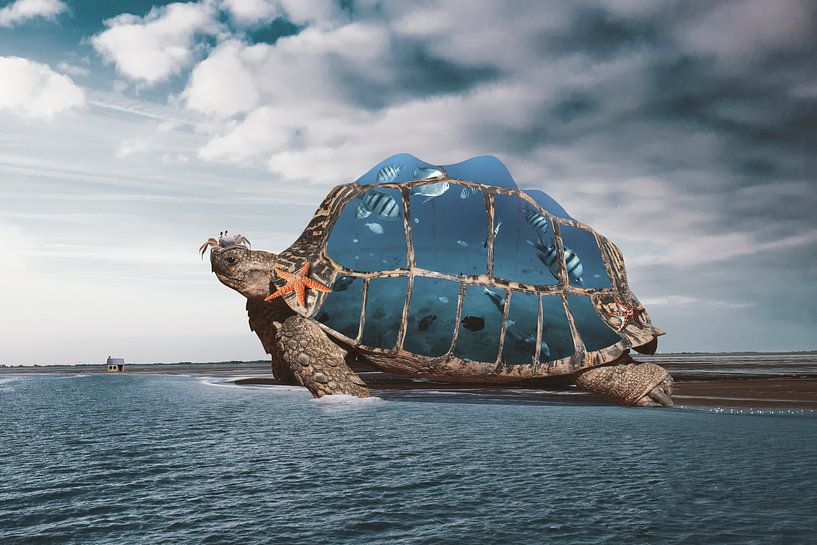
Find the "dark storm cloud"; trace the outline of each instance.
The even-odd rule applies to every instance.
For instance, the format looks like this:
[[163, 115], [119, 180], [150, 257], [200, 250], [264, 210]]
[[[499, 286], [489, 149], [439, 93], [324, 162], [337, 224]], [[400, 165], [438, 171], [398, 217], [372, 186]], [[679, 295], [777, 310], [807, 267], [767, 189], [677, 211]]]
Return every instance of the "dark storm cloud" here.
[[480, 84], [496, 80], [501, 74], [499, 68], [485, 64], [469, 65], [454, 62], [436, 55], [424, 43], [411, 39], [393, 38], [390, 47], [389, 57], [392, 61], [386, 69], [388, 73], [370, 73], [341, 55], [330, 54], [332, 61], [330, 65], [340, 83], [339, 90], [348, 102], [364, 109], [378, 110], [413, 98], [462, 93]]

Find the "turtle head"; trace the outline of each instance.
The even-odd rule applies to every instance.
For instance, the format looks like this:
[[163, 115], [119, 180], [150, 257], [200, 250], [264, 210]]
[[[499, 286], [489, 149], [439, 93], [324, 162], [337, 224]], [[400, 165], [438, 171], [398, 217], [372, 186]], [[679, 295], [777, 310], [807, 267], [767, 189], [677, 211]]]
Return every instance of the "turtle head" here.
[[234, 245], [228, 247], [212, 246], [210, 253], [211, 268], [221, 283], [237, 291], [250, 300], [262, 300], [269, 295], [270, 281], [277, 256], [273, 253], [264, 251], [252, 250], [242, 245]]

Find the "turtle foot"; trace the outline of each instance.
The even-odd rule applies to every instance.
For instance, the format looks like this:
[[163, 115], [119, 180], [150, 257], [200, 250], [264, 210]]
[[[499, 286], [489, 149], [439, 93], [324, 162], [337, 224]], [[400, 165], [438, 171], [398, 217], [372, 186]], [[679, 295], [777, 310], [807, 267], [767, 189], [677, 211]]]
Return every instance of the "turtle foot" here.
[[652, 363], [627, 363], [593, 368], [583, 372], [578, 377], [576, 383], [578, 387], [587, 391], [601, 395], [619, 404], [629, 406], [660, 406], [671, 407], [673, 403], [671, 398], [673, 381], [667, 370], [662, 367]]
[[370, 397], [371, 393], [364, 382], [345, 364], [345, 351], [332, 341], [327, 336], [314, 321], [298, 316], [292, 316], [283, 322], [276, 333], [277, 347], [282, 358], [289, 366], [298, 383], [308, 388], [314, 397], [318, 398], [328, 395], [344, 394], [360, 397]]

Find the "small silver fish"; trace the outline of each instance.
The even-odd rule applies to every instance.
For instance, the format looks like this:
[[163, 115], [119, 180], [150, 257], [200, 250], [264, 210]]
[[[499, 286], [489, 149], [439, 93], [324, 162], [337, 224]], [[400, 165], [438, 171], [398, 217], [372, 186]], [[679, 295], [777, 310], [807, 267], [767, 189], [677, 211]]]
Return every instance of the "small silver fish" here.
[[468, 247], [469, 246], [467, 242], [462, 240], [457, 240], [456, 243], [461, 246], [466, 247]]
[[378, 235], [382, 235], [384, 232], [383, 226], [378, 223], [366, 223], [365, 226], [372, 232]]
[[425, 203], [432, 199], [443, 195], [449, 188], [449, 182], [438, 182], [436, 183], [429, 184], [418, 187], [413, 193], [415, 195], [420, 195], [428, 197], [422, 202]]
[[355, 238], [353, 239], [353, 243], [357, 244], [359, 241], [359, 239]]
[[413, 221], [415, 224], [419, 224], [419, 220], [418, 218], [414, 218]]
[[424, 180], [429, 179], [440, 178], [445, 177], [445, 173], [443, 169], [439, 167], [423, 167], [417, 166], [413, 173], [414, 178], [418, 180]]
[[476, 188], [468, 187], [470, 186], [465, 186], [460, 193], [460, 198], [462, 199], [466, 199], [476, 192]]
[[483, 292], [490, 300], [500, 313], [504, 315], [504, 298], [498, 294], [493, 292], [487, 288], [483, 286]]
[[441, 303], [446, 304], [448, 303], [448, 298], [444, 296], [439, 296], [438, 299]]
[[395, 180], [399, 173], [402, 168], [400, 164], [395, 163], [384, 166], [377, 173], [376, 177], [378, 182], [390, 182]]

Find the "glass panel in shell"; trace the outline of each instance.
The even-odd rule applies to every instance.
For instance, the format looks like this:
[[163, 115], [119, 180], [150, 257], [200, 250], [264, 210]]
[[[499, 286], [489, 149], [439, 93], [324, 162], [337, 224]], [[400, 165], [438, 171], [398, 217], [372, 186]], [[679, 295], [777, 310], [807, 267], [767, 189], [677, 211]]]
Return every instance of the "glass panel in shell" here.
[[517, 197], [497, 194], [494, 200], [494, 275], [502, 279], [537, 285], [553, 285], [559, 283], [555, 275], [558, 271], [557, 255], [553, 241], [553, 230], [550, 220], [521, 198]]
[[332, 229], [327, 248], [328, 255], [337, 262], [350, 269], [363, 272], [369, 272], [399, 268], [406, 265], [406, 249], [401, 192], [393, 188], [374, 188], [353, 198], [344, 208]]
[[487, 232], [487, 218], [484, 195], [481, 190], [472, 191], [469, 187], [447, 182], [437, 182], [427, 185], [413, 187], [410, 199], [410, 209], [416, 265], [422, 268], [452, 275], [461, 275], [483, 274], [487, 272], [487, 249], [485, 243]]
[[560, 234], [565, 250], [565, 258], [570, 285], [575, 287], [596, 288], [607, 288], [611, 287], [610, 281], [595, 236], [587, 230], [567, 225], [560, 225]]
[[457, 342], [455, 346], [454, 354], [459, 357], [465, 359], [490, 363], [497, 360], [506, 291], [498, 289], [491, 290], [482, 286], [470, 285], [466, 288]]
[[456, 324], [456, 312], [457, 308], [459, 284], [452, 281], [428, 277], [415, 277], [412, 292], [408, 318], [408, 325], [403, 348], [409, 352], [432, 357], [441, 356], [448, 352], [451, 345]]
[[567, 298], [568, 306], [573, 316], [574, 321], [579, 334], [584, 342], [587, 351], [596, 351], [610, 346], [620, 341], [621, 337], [610, 327], [603, 321], [596, 311], [589, 297], [577, 295], [569, 295]]
[[386, 277], [370, 279], [366, 300], [366, 313], [362, 344], [371, 347], [389, 349], [395, 348], [397, 336], [401, 326], [402, 314], [407, 288], [407, 277]]
[[510, 364], [532, 364], [536, 362], [536, 344], [538, 321], [539, 298], [537, 294], [521, 292], [511, 292], [509, 307], [509, 317], [506, 330], [502, 358], [503, 362]]
[[566, 316], [561, 296], [542, 295], [541, 299], [542, 307], [542, 349], [540, 353], [540, 362], [547, 362], [571, 356], [575, 353], [572, 334]]
[[339, 276], [332, 285], [332, 292], [327, 293], [323, 304], [316, 316], [317, 321], [323, 323], [329, 327], [352, 339], [356, 339], [359, 329], [360, 315], [362, 303], [363, 278], [348, 276]]

